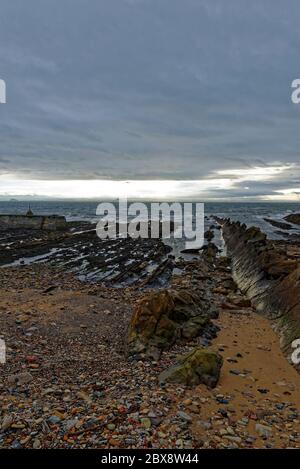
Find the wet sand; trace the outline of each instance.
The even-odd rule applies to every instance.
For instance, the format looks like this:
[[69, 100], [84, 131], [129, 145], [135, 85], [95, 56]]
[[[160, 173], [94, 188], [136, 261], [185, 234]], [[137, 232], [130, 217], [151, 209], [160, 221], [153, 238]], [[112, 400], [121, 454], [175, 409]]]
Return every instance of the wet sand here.
[[[201, 419], [211, 422], [213, 427], [209, 430], [203, 430], [195, 418], [193, 428], [196, 434], [207, 441], [212, 437], [212, 444], [218, 446], [230, 441], [230, 436], [239, 437], [245, 442], [249, 437], [249, 446], [260, 448], [267, 446], [276, 448], [299, 447], [300, 417], [295, 417], [300, 408], [300, 375], [288, 362], [280, 348], [278, 336], [272, 329], [270, 321], [254, 312], [247, 314], [223, 311], [217, 322], [221, 330], [212, 348], [220, 353], [224, 358], [224, 362], [219, 383], [212, 393], [202, 385], [198, 390], [199, 396], [208, 397], [208, 401], [201, 407]], [[267, 438], [261, 438], [256, 427], [257, 422], [269, 428]], [[220, 409], [227, 412], [229, 418], [223, 418], [220, 413]], [[221, 396], [228, 400], [228, 404], [223, 405]], [[211, 397], [220, 396], [219, 402]], [[235, 432], [230, 431], [226, 433], [228, 426]], [[241, 373], [232, 375], [232, 371]], [[251, 438], [255, 438], [251, 446]]]

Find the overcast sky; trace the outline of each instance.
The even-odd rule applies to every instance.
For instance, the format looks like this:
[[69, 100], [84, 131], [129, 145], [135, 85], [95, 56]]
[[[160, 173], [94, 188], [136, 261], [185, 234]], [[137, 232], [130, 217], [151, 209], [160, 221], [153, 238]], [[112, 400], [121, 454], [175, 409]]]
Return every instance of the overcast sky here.
[[99, 180], [132, 180], [127, 186], [144, 195], [164, 191], [166, 197], [176, 194], [211, 198], [256, 197], [270, 200], [278, 198], [300, 200], [300, 106], [291, 103], [291, 82], [300, 76], [300, 0], [14, 0], [0, 0], [0, 78], [7, 82], [7, 105], [0, 104], [0, 195], [20, 194], [94, 196], [116, 189], [116, 185], [102, 184]]

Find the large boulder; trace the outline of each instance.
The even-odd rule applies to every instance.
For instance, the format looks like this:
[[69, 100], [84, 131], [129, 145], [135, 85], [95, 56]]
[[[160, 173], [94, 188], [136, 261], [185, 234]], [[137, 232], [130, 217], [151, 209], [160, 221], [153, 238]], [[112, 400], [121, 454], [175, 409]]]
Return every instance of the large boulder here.
[[213, 328], [217, 326], [212, 325], [211, 318], [217, 317], [218, 312], [214, 310], [202, 296], [201, 293], [178, 288], [180, 289], [160, 290], [146, 294], [138, 303], [133, 313], [128, 332], [128, 350], [130, 355], [139, 358], [146, 356], [157, 359], [160, 355], [162, 351], [168, 349], [177, 339], [190, 340], [199, 336], [205, 334], [209, 337], [213, 336]]
[[184, 355], [180, 356], [177, 363], [161, 373], [159, 377], [160, 384], [167, 382], [184, 385], [191, 387], [198, 385], [202, 383], [210, 387], [215, 387], [218, 382], [223, 361], [222, 357], [217, 353], [206, 351], [200, 347], [196, 347], [190, 352]]
[[146, 352], [150, 348], [156, 347], [159, 349], [164, 349], [174, 342], [176, 335], [176, 325], [168, 316], [174, 308], [174, 302], [172, 297], [167, 290], [157, 291], [142, 298], [135, 309], [130, 324], [128, 334], [128, 343], [131, 354], [138, 354]]

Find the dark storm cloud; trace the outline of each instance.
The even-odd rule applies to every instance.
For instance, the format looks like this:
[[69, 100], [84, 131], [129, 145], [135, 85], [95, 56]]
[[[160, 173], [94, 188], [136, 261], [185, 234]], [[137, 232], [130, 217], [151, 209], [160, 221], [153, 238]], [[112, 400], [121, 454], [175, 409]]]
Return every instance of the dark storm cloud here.
[[[230, 168], [246, 169], [267, 165], [280, 165], [299, 162], [300, 133], [299, 129], [300, 107], [291, 104], [291, 81], [300, 75], [299, 55], [300, 33], [299, 25], [300, 3], [295, 0], [272, 0], [101, 0], [13, 0], [2, 0], [0, 8], [0, 75], [7, 83], [7, 104], [0, 107], [0, 173], [11, 173], [29, 178], [60, 179], [108, 178], [145, 179], [199, 179], [218, 176], [217, 171]], [[247, 190], [259, 194], [272, 193], [278, 186], [278, 178], [263, 188], [261, 182]], [[282, 176], [280, 183], [289, 188], [299, 176], [299, 166], [294, 166], [294, 178]]]

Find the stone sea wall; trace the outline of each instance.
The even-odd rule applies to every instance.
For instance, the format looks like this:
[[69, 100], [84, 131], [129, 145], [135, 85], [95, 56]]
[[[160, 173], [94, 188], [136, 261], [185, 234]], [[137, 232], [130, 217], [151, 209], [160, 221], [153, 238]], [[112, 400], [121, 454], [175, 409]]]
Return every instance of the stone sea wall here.
[[300, 246], [287, 243], [276, 243], [267, 239], [266, 235], [257, 228], [253, 227], [247, 229], [246, 225], [228, 220], [218, 220], [222, 226], [224, 239], [227, 246], [228, 254], [231, 258], [232, 262], [233, 277], [240, 289], [251, 301], [257, 311], [273, 320], [276, 329], [280, 335], [282, 348], [289, 359], [293, 350], [291, 346], [292, 342], [300, 337]]
[[0, 215], [0, 229], [22, 229], [45, 230], [53, 231], [64, 230], [67, 228], [67, 223], [65, 217], [53, 215], [54, 216], [40, 216], [32, 215], [34, 216], [18, 215]]

